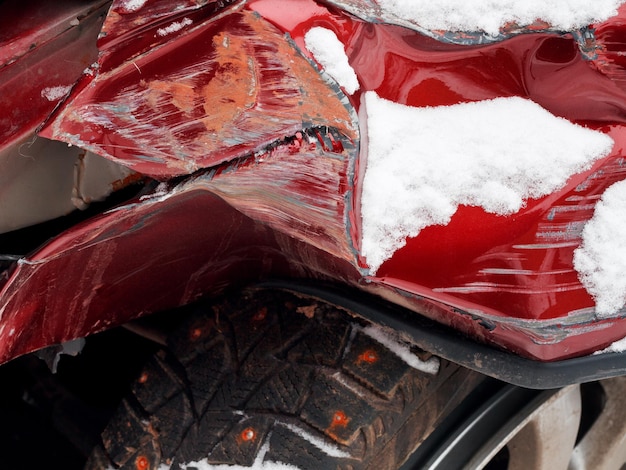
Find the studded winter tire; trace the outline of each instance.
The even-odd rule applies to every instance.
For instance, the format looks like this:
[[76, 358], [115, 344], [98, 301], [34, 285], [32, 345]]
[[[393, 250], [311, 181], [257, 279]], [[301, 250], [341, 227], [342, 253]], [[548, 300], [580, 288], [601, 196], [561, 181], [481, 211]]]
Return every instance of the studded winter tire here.
[[311, 469], [397, 469], [437, 425], [483, 380], [481, 375], [413, 349], [393, 335], [341, 309], [314, 299], [274, 290], [251, 290], [212, 303], [196, 305], [182, 325], [171, 333], [167, 347], [156, 354], [145, 367], [102, 435], [102, 442], [89, 459], [87, 469], [208, 469], [225, 465]]

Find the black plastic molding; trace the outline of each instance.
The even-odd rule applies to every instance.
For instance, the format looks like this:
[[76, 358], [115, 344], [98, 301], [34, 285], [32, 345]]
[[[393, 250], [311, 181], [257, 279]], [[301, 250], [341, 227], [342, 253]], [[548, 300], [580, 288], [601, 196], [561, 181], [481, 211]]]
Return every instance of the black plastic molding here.
[[408, 334], [416, 346], [437, 356], [510, 384], [532, 389], [554, 389], [577, 383], [583, 383], [617, 376], [626, 375], [626, 353], [607, 353], [551, 362], [534, 361], [472, 340], [452, 329], [366, 293], [348, 288], [292, 281], [273, 281], [262, 283], [261, 287], [284, 289], [311, 296], [347, 309], [373, 322]]

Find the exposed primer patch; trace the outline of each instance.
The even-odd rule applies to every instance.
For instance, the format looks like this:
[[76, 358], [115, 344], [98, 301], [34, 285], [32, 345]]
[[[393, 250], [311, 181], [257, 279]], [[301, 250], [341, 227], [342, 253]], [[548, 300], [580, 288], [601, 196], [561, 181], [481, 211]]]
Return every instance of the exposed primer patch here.
[[606, 135], [574, 124], [569, 121], [555, 116], [532, 101], [517, 97], [496, 99], [450, 106], [414, 108], [382, 99], [372, 91], [363, 95], [367, 122], [367, 166], [362, 188], [362, 251], [373, 273], [400, 248], [405, 245], [407, 237], [416, 237], [425, 226], [446, 225], [460, 205], [483, 207], [485, 211], [501, 215], [513, 214], [523, 208], [527, 199], [545, 196], [563, 187], [572, 175], [588, 169], [594, 161], [609, 154], [613, 145], [612, 139]]
[[411, 352], [410, 347], [390, 332], [383, 330], [380, 326], [371, 325], [360, 330], [366, 335], [383, 345], [403, 361], [411, 367], [420, 371], [431, 374], [436, 374], [439, 370], [440, 363], [438, 358], [433, 357], [425, 361], [418, 358], [415, 354]]
[[184, 17], [180, 22], [174, 22], [165, 28], [161, 28], [157, 29], [157, 35], [162, 37], [177, 32], [181, 30], [185, 27], [190, 25], [194, 22], [190, 18]]
[[359, 84], [357, 76], [355, 72], [350, 65], [343, 45], [332, 30], [321, 27], [314, 27], [306, 33], [304, 38], [306, 46], [313, 55], [316, 60], [333, 79], [351, 95], [359, 89]]
[[71, 91], [72, 87], [71, 84], [67, 86], [62, 86], [46, 87], [41, 90], [41, 96], [49, 101], [56, 101], [64, 97]]
[[601, 199], [596, 205], [593, 217], [585, 226], [582, 233], [582, 244], [574, 251], [574, 267], [579, 274], [579, 280], [596, 301], [596, 313], [601, 317], [612, 316], [625, 306], [626, 300], [626, 180], [611, 185], [603, 194]]

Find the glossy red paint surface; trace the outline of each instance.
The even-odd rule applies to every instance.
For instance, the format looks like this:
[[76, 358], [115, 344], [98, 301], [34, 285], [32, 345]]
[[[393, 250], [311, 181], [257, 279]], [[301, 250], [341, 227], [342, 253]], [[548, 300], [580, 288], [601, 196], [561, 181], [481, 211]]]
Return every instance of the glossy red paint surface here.
[[[107, 10], [107, 1], [97, 0], [88, 2], [78, 1], [66, 1], [61, 9], [52, 3], [41, 0], [9, 1], [0, 3], [0, 105], [2, 109], [0, 116], [0, 148], [4, 148], [30, 134], [45, 121], [64, 96], [81, 76], [83, 71], [98, 58], [95, 43]], [[65, 88], [66, 92], [54, 92], [57, 87]], [[18, 16], [24, 21], [15, 21]]]
[[[73, 229], [16, 267], [12, 277], [4, 287], [2, 295], [0, 337], [3, 361], [31, 349], [58, 342], [87, 330], [101, 330], [141, 313], [191, 300], [208, 284], [217, 287], [228, 278], [254, 276], [258, 273], [249, 262], [246, 272], [241, 272], [236, 259], [222, 258], [241, 243], [236, 240], [243, 236], [255, 241], [254, 254], [250, 252], [240, 255], [241, 259], [272, 257], [263, 253], [272, 249], [263, 244], [263, 230], [257, 238], [250, 237], [252, 223], [206, 192], [196, 191], [166, 200], [126, 206]], [[198, 211], [212, 213], [219, 217], [219, 230], [205, 231], [206, 221], [197, 217]]]
[[[304, 33], [316, 25], [332, 29], [342, 41], [362, 88], [349, 99], [358, 111], [361, 93], [372, 91], [389, 100], [412, 106], [439, 106], [511, 96], [529, 98], [555, 115], [609, 134], [616, 142], [613, 153], [585, 173], [573, 176], [561, 191], [538, 200], [530, 200], [522, 211], [507, 217], [490, 214], [477, 207], [460, 207], [449, 225], [429, 227], [412, 239], [378, 270], [372, 282], [400, 289], [403, 295], [435, 299], [502, 326], [485, 336], [497, 336], [497, 342], [519, 352], [547, 359], [590, 348], [593, 324], [599, 329], [593, 336], [605, 343], [625, 335], [626, 329], [619, 321], [597, 321], [593, 313], [594, 301], [582, 286], [572, 265], [573, 251], [580, 245], [583, 224], [592, 217], [595, 202], [608, 187], [626, 176], [623, 161], [626, 92], [611, 77], [598, 72], [596, 65], [584, 59], [573, 36], [543, 33], [520, 35], [503, 42], [479, 46], [445, 44], [402, 27], [354, 22], [314, 10], [316, 14], [297, 23], [271, 6], [272, 0], [259, 0], [251, 5], [289, 33], [304, 50]], [[619, 21], [599, 28], [599, 42], [613, 38], [613, 49], [618, 50], [620, 25]], [[458, 321], [448, 315], [434, 314], [438, 320], [459, 327]], [[520, 334], [530, 339], [520, 341]]]
[[[592, 217], [594, 204], [609, 185], [626, 177], [623, 161], [626, 95], [621, 62], [625, 22], [620, 18], [597, 27], [598, 60], [586, 61], [572, 36], [543, 33], [520, 35], [502, 42], [479, 46], [448, 45], [400, 26], [366, 23], [318, 1], [300, 0], [296, 9], [286, 9], [280, 0], [259, 0], [198, 8], [195, 2], [182, 1], [180, 10], [172, 11], [156, 0], [130, 10], [126, 1], [115, 2], [100, 38], [99, 66], [85, 75], [40, 134], [84, 147], [160, 179], [183, 178], [151, 198], [138, 201], [72, 228], [15, 266], [0, 295], [0, 361], [34, 349], [122, 323], [143, 314], [178, 305], [237, 282], [275, 276], [333, 279], [366, 290], [458, 329], [474, 337], [544, 361], [586, 354], [626, 335], [626, 321], [620, 317], [598, 320], [592, 302], [572, 266], [573, 251], [580, 243], [583, 224]], [[381, 97], [412, 106], [438, 106], [509, 96], [527, 97], [558, 116], [609, 134], [616, 143], [613, 153], [570, 181], [557, 193], [529, 202], [523, 210], [511, 216], [496, 216], [474, 207], [461, 207], [448, 225], [428, 228], [408, 242], [371, 277], [359, 255], [360, 184], [366, 162], [359, 160], [360, 135], [356, 118], [362, 93], [373, 90]], [[342, 42], [362, 88], [350, 97], [316, 69], [304, 43], [304, 34], [315, 25], [333, 30]], [[52, 110], [48, 106], [31, 119], [34, 123]]]
[[16, 265], [10, 278], [3, 286], [0, 304], [0, 363], [31, 350], [108, 328], [145, 314], [189, 303], [205, 294], [273, 275], [349, 279], [354, 269], [345, 261], [328, 259], [320, 250], [296, 241], [252, 220], [203, 188], [202, 182], [192, 182], [179, 192], [135, 200], [75, 227], [52, 241], [36, 253]]

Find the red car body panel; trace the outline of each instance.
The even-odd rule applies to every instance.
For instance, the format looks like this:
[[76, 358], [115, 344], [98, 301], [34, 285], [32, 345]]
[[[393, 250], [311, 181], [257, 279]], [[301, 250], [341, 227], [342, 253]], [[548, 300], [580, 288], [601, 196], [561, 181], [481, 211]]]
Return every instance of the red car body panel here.
[[[168, 27], [195, 26], [196, 15], [170, 18], [145, 26], [138, 40], [137, 35], [107, 43], [97, 73], [83, 80], [69, 103], [61, 109], [41, 135], [87, 148], [99, 154], [122, 162], [135, 170], [161, 179], [188, 174], [264, 149], [277, 141], [302, 131], [304, 121], [310, 127], [331, 125], [355, 133], [349, 112], [319, 74], [284, 38], [281, 32], [252, 12], [231, 7], [229, 14], [210, 18], [183, 35], [166, 33]], [[126, 60], [117, 64], [120, 56]]]
[[[83, 147], [159, 180], [175, 179], [149, 194], [67, 230], [13, 266], [0, 294], [0, 362], [56, 342], [83, 336], [155, 311], [181, 305], [231, 284], [273, 277], [321, 279], [362, 289], [453, 327], [473, 337], [537, 360], [554, 360], [588, 354], [626, 335], [623, 311], [607, 319], [595, 316], [594, 302], [580, 282], [572, 264], [574, 250], [580, 245], [582, 226], [592, 217], [594, 204], [608, 186], [626, 177], [623, 161], [626, 111], [620, 51], [626, 11], [596, 28], [597, 58], [591, 62], [580, 50], [578, 40], [570, 34], [535, 32], [484, 45], [447, 44], [404, 27], [364, 22], [331, 6], [307, 0], [288, 10], [277, 0], [226, 3], [210, 2], [203, 7], [183, 0], [175, 12], [170, 2], [113, 2], [100, 35], [98, 64], [91, 67], [55, 111], [46, 103], [18, 127], [46, 122], [39, 135]], [[359, 159], [360, 134], [357, 117], [362, 93], [374, 91], [383, 98], [411, 106], [438, 106], [512, 96], [528, 97], [555, 115], [610, 135], [616, 143], [612, 152], [586, 172], [573, 176], [559, 192], [533, 200], [512, 216], [496, 216], [476, 207], [460, 207], [448, 225], [427, 227], [371, 275], [360, 253], [360, 190], [366, 163]], [[318, 70], [304, 43], [304, 35], [313, 25], [328, 28], [341, 40], [362, 88], [349, 97], [330, 78]], [[27, 78], [29, 96], [41, 96], [42, 82]], [[23, 110], [26, 99], [21, 95], [5, 106]], [[15, 60], [29, 70], [37, 65], [25, 57]], [[5, 69], [0, 69], [0, 86], [10, 86]], [[21, 41], [31, 33], [18, 29], [11, 31]]]
[[[102, 25], [102, 15], [106, 12], [107, 2], [96, 1], [86, 5], [81, 1], [66, 2], [63, 9], [40, 1], [31, 0], [26, 2], [16, 1], [3, 2], [0, 20], [0, 94], [3, 111], [0, 116], [0, 140], [2, 148], [29, 135], [46, 120], [57, 105], [81, 76], [84, 70], [97, 60], [98, 52], [95, 42]], [[46, 96], [45, 89], [66, 88], [66, 92]], [[70, 24], [79, 16], [83, 19], [79, 25]], [[14, 21], [17, 16], [23, 17], [24, 21]], [[38, 84], [33, 87], [25, 84]]]

